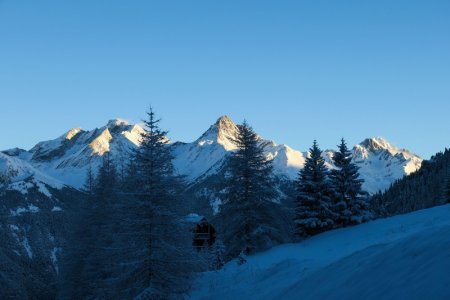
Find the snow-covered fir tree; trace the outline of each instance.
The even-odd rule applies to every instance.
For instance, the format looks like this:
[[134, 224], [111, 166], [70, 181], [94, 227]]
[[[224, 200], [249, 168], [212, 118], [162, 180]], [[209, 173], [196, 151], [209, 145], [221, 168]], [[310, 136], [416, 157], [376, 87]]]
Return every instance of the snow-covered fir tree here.
[[365, 180], [359, 179], [359, 169], [352, 161], [352, 155], [348, 148], [344, 139], [342, 137], [340, 145], [338, 145], [338, 151], [334, 153], [333, 162], [336, 168], [331, 170], [329, 176], [331, 185], [333, 190], [334, 208], [337, 214], [336, 226], [345, 226], [349, 224], [360, 223], [368, 219], [370, 214], [369, 211], [367, 199], [367, 193], [362, 190], [362, 185]]
[[266, 144], [262, 143], [257, 135], [249, 125], [245, 122], [239, 126], [239, 132], [234, 141], [238, 149], [229, 157], [227, 168], [227, 191], [225, 203], [221, 207], [219, 218], [223, 229], [223, 241], [226, 247], [227, 258], [236, 258], [241, 252], [247, 254], [262, 250], [280, 242], [281, 236], [280, 230], [276, 225], [276, 219], [281, 217], [279, 205], [273, 202], [275, 196], [271, 174], [272, 170], [272, 162], [265, 158], [264, 151]]
[[297, 182], [297, 189], [298, 193], [295, 205], [295, 215], [294, 219], [296, 230], [296, 234], [301, 237], [307, 237], [330, 229], [335, 226], [335, 214], [333, 211], [332, 198], [331, 200], [332, 191], [328, 177], [328, 173], [324, 160], [321, 155], [322, 152], [315, 140], [312, 147], [311, 147], [303, 169], [300, 170]]
[[158, 120], [151, 108], [148, 113], [148, 118], [145, 122], [146, 127], [141, 137], [141, 145], [136, 151], [127, 173], [119, 211], [121, 212], [121, 223], [117, 233], [119, 241], [116, 246], [118, 259], [113, 278], [117, 295], [123, 298], [156, 299], [166, 299], [179, 298], [188, 290], [190, 277], [192, 270], [192, 249], [189, 231], [181, 225], [181, 218], [177, 213], [177, 209], [182, 200], [180, 196], [181, 181], [175, 176], [172, 164], [172, 156], [168, 147], [167, 132], [160, 129]]

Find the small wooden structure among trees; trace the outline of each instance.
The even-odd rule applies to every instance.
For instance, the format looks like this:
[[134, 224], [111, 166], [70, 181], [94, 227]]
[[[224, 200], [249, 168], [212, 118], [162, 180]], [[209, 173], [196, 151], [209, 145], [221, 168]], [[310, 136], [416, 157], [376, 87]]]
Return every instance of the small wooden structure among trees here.
[[216, 237], [216, 231], [214, 227], [210, 224], [208, 222], [206, 218], [202, 218], [200, 222], [196, 226], [193, 233], [193, 246], [198, 250], [208, 247], [212, 247], [215, 241]]

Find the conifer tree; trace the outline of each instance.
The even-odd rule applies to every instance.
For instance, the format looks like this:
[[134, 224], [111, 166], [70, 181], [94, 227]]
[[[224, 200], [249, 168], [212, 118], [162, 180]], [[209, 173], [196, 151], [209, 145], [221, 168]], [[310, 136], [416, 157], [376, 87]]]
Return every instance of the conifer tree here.
[[85, 182], [83, 186], [83, 191], [90, 197], [92, 197], [94, 191], [95, 181], [95, 177], [93, 173], [92, 166], [93, 165], [89, 164], [86, 174], [85, 179], [86, 177]]
[[226, 228], [223, 233], [223, 240], [227, 249], [227, 258], [236, 258], [241, 252], [245, 255], [265, 249], [280, 241], [280, 229], [275, 226], [275, 219], [281, 217], [279, 205], [273, 202], [275, 196], [271, 174], [272, 170], [272, 162], [265, 157], [264, 152], [266, 144], [262, 142], [250, 126], [245, 122], [239, 126], [239, 132], [234, 141], [238, 149], [229, 157], [227, 168], [228, 179], [227, 183], [228, 187], [226, 201], [221, 207], [219, 219], [223, 223], [222, 228]]
[[362, 190], [363, 179], [359, 179], [359, 169], [352, 161], [352, 155], [348, 148], [344, 139], [342, 138], [338, 150], [333, 157], [333, 161], [336, 169], [331, 170], [329, 176], [333, 191], [334, 205], [337, 215], [337, 226], [345, 226], [349, 224], [360, 223], [368, 218], [369, 214], [369, 210], [367, 200], [367, 193]]
[[107, 151], [103, 156], [102, 164], [99, 169], [97, 178], [93, 174], [92, 169], [89, 165], [86, 176], [86, 181], [84, 185], [85, 197], [77, 203], [72, 203], [68, 220], [71, 225], [69, 230], [66, 244], [62, 252], [63, 256], [61, 267], [59, 298], [64, 299], [84, 299], [89, 297], [94, 299], [111, 298], [113, 294], [108, 281], [111, 276], [111, 258], [113, 239], [116, 228], [116, 223], [114, 210], [117, 199], [117, 174], [109, 153]]
[[102, 156], [102, 164], [99, 169], [94, 185], [90, 203], [86, 206], [90, 209], [86, 213], [85, 222], [88, 226], [91, 241], [86, 241], [89, 252], [85, 259], [84, 276], [89, 279], [89, 283], [88, 288], [85, 292], [90, 295], [100, 298], [110, 298], [114, 295], [110, 288], [109, 280], [112, 275], [111, 265], [113, 246], [115, 234], [118, 228], [116, 217], [116, 207], [118, 199], [118, 183], [117, 170], [109, 152], [107, 152]]
[[183, 227], [177, 209], [182, 199], [180, 199], [181, 181], [175, 174], [172, 164], [172, 157], [166, 136], [167, 132], [160, 129], [159, 124], [160, 120], [155, 117], [155, 112], [151, 108], [148, 113], [148, 118], [145, 122], [146, 127], [141, 137], [141, 145], [136, 151], [127, 171], [119, 210], [121, 214], [121, 223], [118, 233], [120, 242], [117, 243], [119, 262], [116, 266], [114, 280], [118, 295], [123, 298], [152, 299], [167, 299], [180, 297], [187, 291], [192, 270], [191, 259], [192, 248], [189, 231]]
[[110, 152], [106, 152], [103, 156], [102, 166], [100, 166], [94, 187], [94, 194], [97, 200], [102, 200], [98, 204], [105, 205], [112, 204], [116, 200], [119, 181], [118, 180], [118, 176], [116, 168], [110, 156]]
[[294, 223], [296, 227], [296, 234], [301, 237], [306, 237], [334, 228], [334, 223], [335, 215], [332, 209], [331, 188], [328, 177], [328, 173], [324, 160], [321, 156], [322, 151], [315, 140], [310, 150], [303, 169], [300, 170], [297, 182], [297, 188], [298, 194], [296, 200]]

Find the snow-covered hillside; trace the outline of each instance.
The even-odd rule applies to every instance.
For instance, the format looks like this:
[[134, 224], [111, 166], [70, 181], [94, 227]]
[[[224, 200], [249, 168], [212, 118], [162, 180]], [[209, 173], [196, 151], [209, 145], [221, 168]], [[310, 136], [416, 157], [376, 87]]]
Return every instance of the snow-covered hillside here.
[[[4, 247], [0, 250], [1, 271], [0, 278], [0, 299], [27, 299], [27, 290], [32, 288], [34, 292], [44, 295], [40, 289], [48, 291], [52, 293], [48, 287], [48, 282], [54, 282], [59, 268], [58, 261], [67, 228], [66, 208], [72, 203], [79, 201], [81, 193], [35, 167], [26, 160], [29, 153], [16, 149], [8, 151], [9, 155], [0, 152], [0, 216], [0, 239]], [[48, 300], [53, 297], [43, 297]]]
[[[110, 152], [112, 159], [117, 162], [119, 172], [127, 162], [133, 149], [139, 146], [140, 136], [143, 131], [139, 125], [131, 125], [122, 120], [110, 120], [107, 125], [97, 129], [87, 131], [77, 128], [72, 129], [56, 139], [39, 143], [29, 151], [15, 149], [4, 151], [7, 155], [23, 161], [47, 176], [58, 179], [68, 185], [78, 188], [82, 187], [86, 172], [90, 165], [95, 171], [99, 166], [105, 153]], [[195, 142], [187, 143], [177, 142], [170, 145], [174, 158], [174, 166], [180, 175], [184, 175], [190, 183], [197, 183], [218, 172], [222, 166], [228, 154], [236, 148], [234, 141], [239, 128], [228, 116], [222, 116], [199, 138]], [[371, 138], [364, 141], [353, 148], [353, 154], [357, 163], [361, 168], [361, 176], [365, 181], [364, 187], [368, 192], [373, 193], [385, 189], [395, 180], [420, 168], [422, 159], [408, 151], [396, 147], [381, 138]], [[274, 172], [278, 177], [288, 179], [295, 179], [299, 170], [303, 167], [307, 153], [298, 151], [284, 144], [280, 144], [261, 138], [261, 143], [267, 143], [266, 156], [274, 161]], [[329, 167], [333, 167], [331, 160], [334, 151], [325, 151], [323, 155]]]
[[450, 204], [390, 218], [377, 220], [353, 227], [327, 232], [296, 244], [281, 245], [263, 253], [248, 257], [247, 263], [239, 267], [234, 260], [227, 264], [222, 270], [204, 273], [196, 280], [190, 298], [195, 299], [450, 299]]
[[0, 152], [0, 185], [4, 186], [7, 189], [15, 190], [20, 192], [26, 194], [30, 188], [36, 187], [39, 191], [47, 196], [51, 196], [47, 188], [48, 186], [56, 189], [60, 189], [64, 187], [64, 184], [60, 181], [39, 170], [26, 161], [17, 157], [13, 157]]

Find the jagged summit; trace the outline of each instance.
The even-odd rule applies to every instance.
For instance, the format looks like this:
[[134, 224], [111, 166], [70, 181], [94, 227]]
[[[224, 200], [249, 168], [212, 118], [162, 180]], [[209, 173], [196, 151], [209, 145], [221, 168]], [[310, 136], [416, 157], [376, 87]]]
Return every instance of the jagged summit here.
[[386, 138], [380, 137], [371, 137], [373, 138], [368, 138], [359, 144], [364, 147], [368, 150], [374, 151], [385, 150], [397, 150], [398, 148], [394, 146], [385, 139]]
[[237, 125], [227, 116], [221, 116], [217, 121], [215, 125], [216, 125], [217, 129], [217, 136], [218, 142], [225, 146], [227, 148], [231, 149], [235, 149], [235, 146], [233, 141], [236, 137], [239, 131], [239, 129]]
[[380, 137], [365, 138], [365, 140], [353, 148], [353, 157], [360, 168], [360, 174], [365, 181], [364, 185], [365, 189], [372, 193], [381, 190], [388, 188], [391, 183], [397, 179], [414, 172], [420, 168], [422, 163], [422, 158], [405, 149], [401, 149], [392, 144], [385, 139]]
[[[224, 115], [219, 118], [202, 136], [193, 143], [179, 144], [174, 145], [173, 152], [175, 157], [174, 164], [176, 169], [183, 175], [192, 180], [217, 172], [221, 167], [229, 153], [237, 149], [235, 142], [237, 136], [239, 132], [239, 128], [228, 116]], [[286, 145], [278, 145], [274, 142], [266, 140], [259, 136], [258, 137], [261, 141], [267, 143], [266, 152], [266, 157], [274, 162], [274, 173], [294, 179], [298, 173], [298, 169], [303, 166], [304, 158], [302, 153], [292, 149]]]
[[111, 128], [124, 126], [128, 126], [129, 124], [129, 122], [128, 121], [123, 119], [117, 118], [118, 119], [113, 119], [109, 120], [106, 126], [107, 128]]
[[217, 129], [215, 130], [219, 133], [220, 132], [226, 133], [227, 132], [231, 133], [235, 133], [237, 129], [237, 125], [226, 115], [224, 115], [217, 119], [217, 120], [214, 125], [211, 126], [210, 129]]
[[216, 122], [215, 125], [218, 126], [224, 126], [235, 125], [235, 124], [231, 119], [231, 118], [226, 115], [222, 115], [224, 116], [219, 117]]
[[20, 157], [28, 161], [39, 169], [54, 177], [59, 178], [66, 183], [77, 188], [83, 185], [86, 170], [90, 165], [95, 171], [102, 162], [104, 154], [108, 152], [111, 153], [111, 158], [119, 164], [125, 162], [129, 159], [131, 153], [140, 143], [142, 128], [137, 125], [129, 125], [128, 122], [122, 119], [112, 119], [104, 126], [90, 130], [82, 130], [79, 128], [72, 129], [56, 139], [38, 143], [36, 146], [26, 153], [20, 153]]
[[233, 142], [239, 130], [238, 127], [228, 116], [224, 115], [219, 118], [196, 142], [196, 143], [200, 145], [209, 144], [219, 144], [224, 146], [227, 151], [237, 149]]
[[389, 142], [385, 138], [379, 137], [371, 137], [373, 138], [368, 138], [359, 144], [355, 146], [355, 151], [359, 153], [363, 156], [367, 156], [368, 152], [380, 153], [381, 152], [386, 152], [393, 156], [396, 155], [404, 157], [405, 159], [416, 158], [420, 158], [419, 156], [413, 153], [408, 150], [401, 148], [399, 148]]

